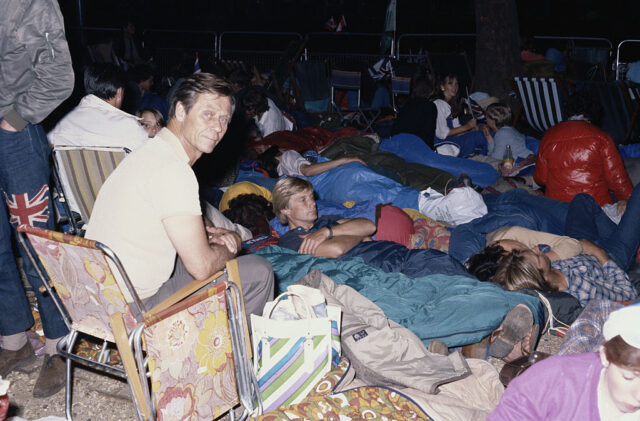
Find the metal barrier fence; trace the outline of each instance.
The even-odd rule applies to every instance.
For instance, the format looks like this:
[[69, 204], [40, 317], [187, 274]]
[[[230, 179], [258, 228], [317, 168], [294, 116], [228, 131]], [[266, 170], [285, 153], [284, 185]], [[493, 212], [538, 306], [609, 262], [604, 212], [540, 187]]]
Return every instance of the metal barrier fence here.
[[[466, 52], [469, 56], [473, 56], [475, 52], [475, 34], [467, 33], [445, 33], [441, 34], [427, 33], [421, 34], [403, 34], [398, 37], [397, 44], [397, 57], [399, 60], [418, 61], [424, 57], [424, 53], [428, 51], [433, 52]], [[437, 39], [438, 41], [437, 46], [432, 43]]]
[[331, 67], [343, 70], [361, 71], [363, 66], [369, 66], [387, 56], [380, 54], [380, 43], [382, 34], [378, 33], [328, 32], [311, 32], [306, 35], [305, 42], [305, 59], [324, 60], [330, 63]]
[[[272, 32], [226, 31], [219, 34], [213, 31], [147, 30], [142, 34], [145, 45], [152, 52], [161, 73], [167, 73], [182, 60], [195, 59], [195, 52], [199, 52], [200, 62], [239, 61], [255, 64], [261, 72], [269, 72], [285, 58], [293, 57], [300, 47], [304, 44], [302, 60], [314, 59], [327, 60], [334, 68], [360, 70], [363, 66], [372, 64], [385, 56], [379, 52], [382, 33], [310, 32], [304, 36], [296, 32]], [[399, 34], [396, 43], [396, 58], [401, 61], [412, 62], [426, 59], [425, 53], [466, 52], [473, 70], [475, 50], [475, 33], [426, 34]], [[581, 61], [607, 65], [612, 53], [613, 45], [607, 38], [585, 37], [543, 36], [538, 35], [533, 37], [538, 45], [548, 47], [552, 46], [563, 50], [567, 42], [572, 44], [572, 58]], [[78, 34], [85, 51], [93, 61], [96, 54], [104, 55], [106, 50], [96, 47], [113, 40], [120, 28], [70, 27], [70, 31]], [[619, 80], [626, 64], [620, 58], [621, 46], [633, 43], [640, 43], [640, 40], [624, 40], [618, 46], [613, 67]]]
[[295, 53], [303, 41], [302, 35], [295, 32], [259, 32], [227, 31], [221, 33], [218, 38], [217, 57], [218, 60], [232, 60], [248, 62], [255, 65], [262, 72], [268, 72], [272, 70], [284, 56]]
[[[621, 59], [621, 51], [623, 46], [634, 47], [632, 50], [633, 51], [632, 55], [637, 59], [640, 59], [640, 40], [632, 39], [624, 40], [619, 43], [616, 50], [616, 56], [613, 65], [613, 69], [615, 73], [616, 80], [624, 80], [626, 73], [628, 69], [628, 65], [631, 61], [626, 58], [623, 62]], [[626, 52], [629, 54], [629, 51]]]

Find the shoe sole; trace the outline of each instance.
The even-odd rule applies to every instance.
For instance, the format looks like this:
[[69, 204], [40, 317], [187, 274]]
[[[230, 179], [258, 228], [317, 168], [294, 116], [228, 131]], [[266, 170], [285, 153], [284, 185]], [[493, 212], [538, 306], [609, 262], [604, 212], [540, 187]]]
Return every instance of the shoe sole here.
[[[534, 322], [532, 313], [527, 306], [523, 304], [519, 304], [507, 313], [504, 320], [500, 326], [501, 330], [490, 345], [489, 351], [491, 356], [497, 358], [502, 358], [507, 356], [512, 351], [515, 344], [524, 338], [531, 329]], [[537, 338], [532, 338], [533, 343]]]
[[37, 358], [36, 357], [34, 353], [33, 355], [32, 355], [25, 359], [20, 360], [15, 363], [7, 368], [4, 372], [0, 373], [0, 377], [5, 377], [13, 371], [19, 368], [26, 366], [35, 362]]

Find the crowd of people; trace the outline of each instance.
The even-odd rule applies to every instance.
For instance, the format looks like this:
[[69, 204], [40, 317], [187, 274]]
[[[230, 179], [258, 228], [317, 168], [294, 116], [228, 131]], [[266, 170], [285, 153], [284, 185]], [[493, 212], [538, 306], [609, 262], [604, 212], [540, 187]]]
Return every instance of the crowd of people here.
[[[151, 308], [192, 282], [209, 277], [237, 257], [247, 314], [259, 314], [278, 289], [271, 261], [244, 249], [259, 235], [276, 238], [270, 243], [303, 255], [340, 260], [356, 258], [373, 267], [413, 279], [445, 274], [453, 284], [461, 279], [487, 282], [500, 297], [517, 290], [535, 298], [504, 306], [489, 334], [471, 343], [447, 344], [445, 336], [424, 341], [431, 351], [447, 354], [459, 345], [465, 357], [486, 359], [489, 355], [510, 362], [534, 352], [539, 336], [567, 301], [578, 309], [568, 321], [567, 354], [536, 363], [508, 386], [500, 403], [488, 419], [636, 419], [640, 413], [640, 308], [637, 304], [640, 282], [628, 274], [637, 261], [640, 238], [640, 187], [633, 187], [613, 140], [597, 126], [597, 110], [587, 96], [577, 94], [567, 103], [569, 119], [549, 129], [534, 150], [513, 124], [513, 112], [507, 104], [496, 100], [484, 107], [482, 120], [462, 97], [455, 74], [434, 76], [419, 68], [412, 78], [410, 95], [401, 106], [390, 133], [396, 136], [416, 135], [436, 155], [488, 163], [507, 178], [535, 164], [529, 183], [538, 193], [511, 192], [485, 198], [489, 213], [469, 223], [441, 229], [451, 236], [447, 251], [414, 247], [397, 233], [417, 220], [428, 220], [416, 208], [405, 211], [376, 202], [370, 210], [345, 216], [349, 206], [358, 211], [355, 197], [339, 196], [336, 215], [321, 208], [320, 181], [334, 175], [340, 184], [372, 189], [352, 174], [367, 172], [389, 180], [391, 172], [383, 164], [384, 159], [361, 145], [384, 144], [379, 137], [353, 130], [344, 136], [365, 152], [329, 159], [317, 153], [306, 154], [293, 142], [278, 143], [279, 136], [303, 136], [313, 118], [303, 118], [264, 86], [254, 85], [250, 74], [238, 68], [229, 74], [185, 71], [164, 96], [154, 91], [154, 73], [131, 38], [135, 29], [126, 24], [118, 50], [122, 63], [92, 63], [83, 70], [84, 97], [46, 136], [39, 123], [72, 93], [73, 74], [60, 11], [54, 2], [42, 1], [29, 8], [14, 0], [0, 20], [2, 70], [0, 109], [0, 187], [7, 206], [0, 206], [0, 338], [0, 377], [33, 360], [34, 352], [25, 332], [34, 322], [16, 264], [11, 234], [22, 223], [56, 231], [52, 208], [55, 200], [49, 187], [51, 148], [70, 146], [126, 148], [130, 153], [101, 186], [84, 237], [104, 243], [116, 252], [145, 308]], [[51, 396], [65, 385], [65, 363], [57, 354], [56, 343], [68, 331], [50, 297], [41, 293], [37, 274], [26, 257], [21, 264], [34, 291], [44, 331], [46, 357], [33, 391], [35, 397]], [[473, 179], [459, 173], [451, 174], [434, 164], [432, 179], [444, 176], [450, 188], [473, 188]], [[223, 181], [209, 182], [212, 155], [229, 166]], [[414, 184], [397, 182], [410, 166], [401, 164], [391, 181], [395, 189], [417, 195]], [[243, 231], [215, 224], [210, 216], [216, 207], [233, 222], [246, 225]], [[72, 211], [79, 209], [65, 176], [61, 184]], [[456, 294], [480, 305], [484, 297], [460, 291]], [[432, 170], [428, 163], [412, 162], [414, 171]], [[583, 325], [598, 322], [595, 328], [585, 332]], [[251, 168], [241, 182], [240, 168]]]

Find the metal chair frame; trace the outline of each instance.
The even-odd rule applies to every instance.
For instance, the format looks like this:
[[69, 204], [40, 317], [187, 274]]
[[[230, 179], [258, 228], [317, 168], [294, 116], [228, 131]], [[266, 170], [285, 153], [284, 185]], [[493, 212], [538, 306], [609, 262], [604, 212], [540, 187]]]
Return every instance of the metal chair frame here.
[[[27, 235], [34, 235], [45, 238], [50, 231], [21, 224], [18, 228], [18, 239], [42, 282], [41, 290], [48, 291], [70, 332], [57, 343], [57, 350], [66, 360], [65, 411], [67, 420], [72, 421], [72, 362], [80, 363], [127, 380], [139, 421], [155, 420], [155, 403], [148, 384], [146, 362], [142, 337], [145, 328], [159, 321], [158, 314], [206, 287], [211, 284], [225, 272], [229, 277], [229, 281], [225, 282], [225, 294], [227, 302], [229, 332], [231, 337], [234, 369], [239, 402], [245, 409], [239, 419], [243, 420], [254, 411], [255, 401], [261, 413], [262, 407], [256, 380], [251, 364], [246, 323], [240, 290], [236, 284], [240, 280], [233, 279], [237, 270], [228, 271], [233, 260], [227, 263], [227, 268], [204, 281], [195, 281], [190, 285], [148, 311], [137, 294], [120, 260], [108, 246], [98, 242], [60, 233], [63, 238], [51, 240], [82, 247], [96, 249], [110, 262], [115, 266], [123, 283], [133, 300], [128, 304], [136, 325], [128, 334], [128, 349], [118, 344], [118, 350], [124, 358], [125, 354], [134, 353], [137, 366], [137, 373], [132, 373], [125, 367], [108, 365], [109, 352], [108, 347], [110, 342], [104, 338], [97, 361], [74, 354], [73, 349], [80, 333], [72, 325], [72, 321], [61, 300], [56, 293], [47, 272], [42, 265]], [[144, 402], [138, 402], [132, 376], [137, 376], [142, 385]], [[236, 420], [233, 408], [229, 412], [231, 420]]]

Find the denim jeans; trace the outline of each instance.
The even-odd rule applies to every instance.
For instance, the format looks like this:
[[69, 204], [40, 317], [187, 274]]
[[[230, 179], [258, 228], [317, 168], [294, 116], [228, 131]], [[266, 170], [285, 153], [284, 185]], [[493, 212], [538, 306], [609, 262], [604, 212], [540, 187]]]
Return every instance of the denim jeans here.
[[[54, 229], [52, 205], [48, 184], [49, 178], [49, 160], [50, 148], [43, 130], [40, 126], [29, 125], [21, 132], [10, 132], [0, 129], [0, 191], [5, 201], [6, 206], [0, 206], [0, 335], [9, 335], [18, 333], [30, 328], [34, 322], [21, 280], [18, 273], [12, 246], [12, 238], [18, 225], [27, 224], [42, 228]], [[24, 251], [20, 248], [23, 259], [23, 267], [35, 292], [44, 332], [47, 338], [55, 339], [67, 333], [67, 328], [50, 296], [42, 294], [39, 290], [42, 284]]]
[[449, 255], [464, 263], [474, 254], [479, 252], [486, 244], [486, 234], [505, 226], [520, 226], [529, 229], [548, 232], [564, 236], [565, 222], [567, 217], [568, 203], [529, 194], [524, 191], [516, 189], [500, 194], [484, 194], [483, 198], [488, 209], [487, 214], [468, 223], [459, 225], [452, 231], [449, 244]]
[[566, 235], [575, 238], [589, 240], [606, 251], [609, 256], [620, 268], [627, 271], [632, 263], [640, 243], [640, 185], [635, 187], [628, 201], [626, 209], [618, 226], [609, 219], [591, 196], [583, 193], [576, 195], [570, 203], [566, 223]]

